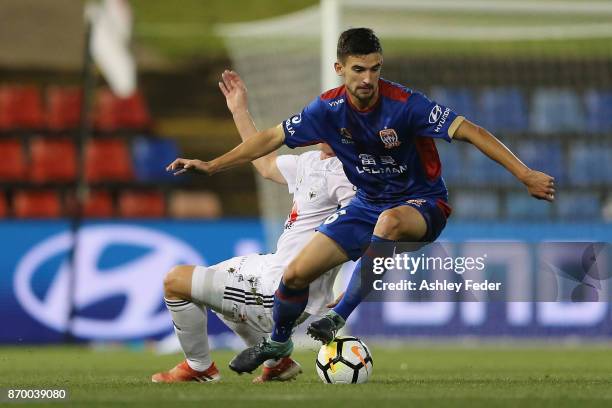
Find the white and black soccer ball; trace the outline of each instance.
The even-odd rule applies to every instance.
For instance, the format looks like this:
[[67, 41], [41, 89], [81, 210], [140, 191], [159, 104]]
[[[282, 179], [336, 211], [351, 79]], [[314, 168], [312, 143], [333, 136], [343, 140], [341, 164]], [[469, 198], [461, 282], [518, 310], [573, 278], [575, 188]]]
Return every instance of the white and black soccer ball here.
[[336, 338], [328, 344], [322, 346], [318, 354], [316, 362], [316, 369], [319, 376], [324, 383], [339, 384], [357, 384], [367, 382], [372, 373], [373, 362], [371, 353], [368, 348], [360, 339], [349, 336], [343, 336]]

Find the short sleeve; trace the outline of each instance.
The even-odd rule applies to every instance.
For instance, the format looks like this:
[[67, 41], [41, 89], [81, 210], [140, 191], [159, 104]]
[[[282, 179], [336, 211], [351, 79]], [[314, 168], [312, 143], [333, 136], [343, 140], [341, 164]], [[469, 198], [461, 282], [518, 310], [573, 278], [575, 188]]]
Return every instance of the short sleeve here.
[[295, 191], [297, 175], [298, 160], [299, 156], [295, 155], [281, 155], [276, 158], [276, 163], [279, 170], [282, 175], [286, 181], [288, 187], [289, 193], [293, 194]]
[[348, 180], [343, 172], [332, 172], [327, 177], [327, 182], [328, 190], [330, 197], [338, 203], [342, 207], [348, 204], [350, 200], [354, 197], [356, 193], [356, 189]]
[[450, 142], [455, 132], [464, 119], [464, 117], [458, 115], [449, 108], [430, 100], [422, 94], [418, 93], [413, 93], [408, 100], [406, 105], [408, 120], [411, 129], [416, 136], [436, 138], [440, 138]]
[[314, 100], [299, 113], [290, 117], [282, 123], [285, 136], [285, 143], [288, 147], [293, 148], [311, 145], [324, 142], [322, 135], [321, 126], [324, 120], [325, 112], [319, 98]]

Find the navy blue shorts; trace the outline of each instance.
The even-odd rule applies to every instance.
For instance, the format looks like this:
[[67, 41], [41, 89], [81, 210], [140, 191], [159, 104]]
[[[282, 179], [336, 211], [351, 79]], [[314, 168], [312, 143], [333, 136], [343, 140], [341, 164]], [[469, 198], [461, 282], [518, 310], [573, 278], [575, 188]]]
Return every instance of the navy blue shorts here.
[[414, 199], [392, 203], [372, 203], [355, 196], [348, 205], [338, 210], [324, 221], [316, 230], [335, 240], [346, 253], [351, 260], [358, 260], [371, 243], [371, 237], [380, 214], [385, 210], [403, 205], [408, 205], [418, 210], [425, 219], [427, 226], [427, 231], [425, 235], [419, 242], [432, 242], [436, 240], [446, 225], [446, 220], [451, 210], [447, 203], [440, 199], [433, 198]]

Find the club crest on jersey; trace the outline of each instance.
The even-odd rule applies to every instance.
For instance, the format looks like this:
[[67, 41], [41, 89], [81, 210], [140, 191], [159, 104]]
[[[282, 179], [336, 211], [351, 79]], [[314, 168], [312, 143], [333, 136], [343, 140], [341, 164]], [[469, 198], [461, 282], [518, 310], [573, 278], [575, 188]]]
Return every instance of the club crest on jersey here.
[[341, 140], [343, 144], [354, 144], [353, 139], [351, 134], [347, 128], [341, 128], [340, 131], [341, 136]]
[[379, 135], [386, 149], [390, 149], [393, 148], [398, 147], [401, 143], [397, 134], [394, 129], [384, 129], [379, 131]]

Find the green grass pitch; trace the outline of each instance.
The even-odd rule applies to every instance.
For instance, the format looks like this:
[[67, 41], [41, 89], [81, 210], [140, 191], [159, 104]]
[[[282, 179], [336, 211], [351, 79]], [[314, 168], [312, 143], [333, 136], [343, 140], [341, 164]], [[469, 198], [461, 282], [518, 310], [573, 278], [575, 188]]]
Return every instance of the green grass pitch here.
[[[151, 384], [150, 375], [155, 371], [169, 368], [182, 359], [179, 355], [158, 356], [148, 352], [120, 351], [96, 351], [75, 347], [0, 347], [0, 387], [21, 388], [65, 388], [70, 393], [70, 405], [107, 407], [114, 406], [146, 407], [151, 406], [182, 407], [318, 407], [417, 407], [428, 406], [451, 407], [569, 407], [612, 406], [612, 348], [597, 346], [519, 348], [497, 347], [421, 347], [389, 348], [373, 345], [374, 373], [369, 383], [362, 385], [327, 385], [320, 382], [314, 370], [315, 352], [302, 350], [294, 355], [306, 371], [294, 382], [251, 385], [252, 375], [237, 376], [226, 367], [233, 351], [214, 351], [214, 357], [223, 377], [222, 382], [214, 384]], [[57, 401], [53, 406], [67, 405]], [[48, 405], [36, 402], [37, 407]]]

